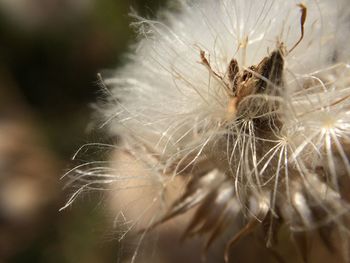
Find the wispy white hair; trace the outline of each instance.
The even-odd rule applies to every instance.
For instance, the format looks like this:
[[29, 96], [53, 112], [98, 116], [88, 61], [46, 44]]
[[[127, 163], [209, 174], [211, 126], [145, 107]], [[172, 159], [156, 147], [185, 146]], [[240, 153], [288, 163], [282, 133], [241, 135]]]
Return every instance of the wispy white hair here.
[[[103, 127], [113, 136], [118, 136], [117, 152], [129, 155], [126, 159], [143, 167], [137, 171], [132, 164], [122, 166], [120, 156], [116, 158], [117, 166], [110, 167], [98, 166], [83, 170], [75, 169], [70, 173], [74, 181], [83, 183], [77, 192], [90, 188], [104, 189], [109, 185], [125, 191], [129, 188], [152, 189], [146, 196], [152, 196], [147, 206], [144, 198], [137, 207], [137, 215], [143, 215], [142, 208], [153, 211], [141, 228], [151, 229], [188, 211], [197, 209], [184, 232], [185, 237], [202, 234], [207, 236], [206, 249], [227, 229], [232, 237], [226, 244], [225, 259], [229, 260], [229, 252], [239, 239], [261, 228], [268, 247], [273, 247], [281, 225], [285, 225], [295, 238], [304, 258], [308, 249], [302, 239], [316, 230], [328, 248], [332, 249], [330, 234], [335, 231], [343, 247], [344, 258], [347, 258], [349, 200], [348, 187], [350, 172], [349, 156], [350, 152], [350, 70], [349, 66], [350, 10], [347, 0], [312, 0], [301, 3], [293, 0], [220, 0], [176, 1], [172, 11], [161, 11], [159, 20], [149, 20], [133, 14], [136, 20], [133, 24], [139, 32], [140, 40], [129, 55], [127, 64], [117, 71], [113, 77], [103, 80], [109, 88], [107, 102], [100, 108]], [[176, 190], [173, 199], [167, 199], [164, 193], [178, 180], [183, 181], [181, 189]], [[78, 177], [73, 171], [80, 171]]]

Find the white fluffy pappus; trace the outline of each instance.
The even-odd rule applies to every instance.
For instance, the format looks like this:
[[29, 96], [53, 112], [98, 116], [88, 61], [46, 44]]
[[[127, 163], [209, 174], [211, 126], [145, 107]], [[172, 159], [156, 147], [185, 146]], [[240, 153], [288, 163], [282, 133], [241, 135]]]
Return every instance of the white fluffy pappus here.
[[282, 242], [278, 232], [289, 231], [304, 261], [310, 260], [310, 241], [315, 235], [332, 254], [342, 253], [343, 260], [348, 260], [349, 217], [350, 135], [350, 44], [350, 9], [346, 0], [312, 0], [303, 2], [275, 0], [195, 0], [176, 2], [176, 10], [162, 12], [160, 20], [150, 20], [134, 15], [140, 38], [125, 66], [117, 71], [114, 77], [103, 80], [109, 89], [107, 101], [100, 109], [103, 124], [112, 136], [118, 136], [119, 141], [115, 148], [114, 164], [92, 163], [82, 165], [67, 173], [79, 188], [66, 205], [68, 205], [85, 189], [118, 189], [116, 196], [122, 215], [132, 221], [128, 230], [143, 231], [131, 260], [139, 259], [138, 250], [146, 235], [174, 220], [177, 216], [187, 213], [189, 217], [183, 217], [177, 228], [182, 227], [182, 239], [199, 235], [205, 237], [203, 250], [207, 251], [220, 235], [224, 240], [223, 251], [225, 262], [236, 255], [231, 251], [239, 240], [250, 235], [259, 235], [277, 261], [283, 258], [275, 247]]

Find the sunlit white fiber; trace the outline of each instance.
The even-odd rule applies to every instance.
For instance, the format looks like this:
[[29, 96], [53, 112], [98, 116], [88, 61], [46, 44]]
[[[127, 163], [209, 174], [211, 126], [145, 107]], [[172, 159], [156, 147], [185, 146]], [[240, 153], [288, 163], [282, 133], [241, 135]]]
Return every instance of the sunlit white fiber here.
[[[278, 224], [285, 224], [295, 236], [318, 230], [323, 241], [328, 245], [324, 233], [339, 231], [339, 240], [347, 247], [349, 196], [346, 191], [350, 173], [349, 155], [350, 147], [350, 69], [349, 62], [350, 12], [347, 1], [312, 0], [301, 3], [296, 1], [259, 0], [177, 1], [173, 10], [160, 12], [160, 20], [149, 20], [133, 14], [140, 39], [128, 56], [128, 62], [111, 77], [102, 82], [108, 87], [107, 102], [100, 106], [101, 126], [106, 128], [111, 136], [117, 136], [119, 140], [116, 150], [115, 164], [107, 168], [103, 165], [86, 164], [86, 169], [73, 169], [68, 175], [81, 186], [77, 192], [90, 188], [105, 189], [111, 186], [129, 193], [129, 197], [146, 190], [136, 210], [139, 215], [151, 214], [151, 217], [132, 217], [146, 232], [185, 212], [197, 209], [185, 230], [184, 237], [203, 233], [208, 237], [205, 246], [206, 250], [219, 235], [236, 227], [226, 245], [225, 260], [229, 261], [229, 252], [239, 239], [262, 226], [268, 246], [273, 246]], [[182, 181], [171, 198], [165, 197], [169, 187]], [[301, 241], [296, 240], [304, 258], [307, 250]], [[128, 195], [119, 195], [119, 202], [127, 203]], [[122, 164], [123, 158], [131, 163]], [[142, 166], [138, 171], [134, 165]], [[132, 260], [137, 258], [136, 252]]]

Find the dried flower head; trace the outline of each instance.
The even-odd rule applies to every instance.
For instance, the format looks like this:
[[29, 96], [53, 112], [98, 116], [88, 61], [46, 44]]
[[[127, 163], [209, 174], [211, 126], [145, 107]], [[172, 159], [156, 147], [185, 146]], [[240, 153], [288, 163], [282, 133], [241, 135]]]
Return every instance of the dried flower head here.
[[[218, 237], [230, 235], [225, 245], [224, 258], [228, 262], [230, 249], [242, 238], [254, 232], [262, 232], [267, 247], [274, 247], [281, 227], [286, 226], [306, 261], [310, 234], [316, 232], [329, 250], [340, 247], [347, 259], [349, 230], [347, 223], [349, 217], [350, 129], [350, 46], [347, 42], [349, 35], [350, 10], [345, 0], [311, 0], [300, 3], [290, 0], [219, 0], [177, 1], [179, 9], [173, 12], [163, 11], [161, 22], [145, 19], [134, 14], [136, 27], [141, 37], [125, 66], [117, 71], [114, 77], [103, 81], [109, 87], [108, 102], [100, 108], [104, 119], [102, 126], [108, 127], [109, 132], [120, 139], [115, 149], [119, 154], [114, 160], [119, 164], [109, 168], [99, 164], [86, 164], [87, 169], [74, 169], [68, 174], [82, 184], [70, 202], [84, 189], [105, 189], [106, 184], [133, 194], [137, 191], [143, 195], [135, 213], [129, 210], [134, 221], [145, 233], [180, 215], [194, 210], [183, 233], [183, 238], [199, 235], [206, 236], [204, 251], [208, 249]], [[135, 171], [133, 164], [121, 164], [126, 160], [142, 165], [142, 169]], [[175, 184], [182, 184], [176, 191], [169, 189]]]

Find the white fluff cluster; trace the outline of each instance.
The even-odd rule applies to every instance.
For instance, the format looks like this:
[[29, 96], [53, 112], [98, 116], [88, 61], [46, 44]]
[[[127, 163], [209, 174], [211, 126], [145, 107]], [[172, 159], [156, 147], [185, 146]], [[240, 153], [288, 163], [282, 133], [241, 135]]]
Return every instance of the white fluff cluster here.
[[[158, 225], [193, 208], [197, 209], [185, 233], [189, 236], [196, 234], [208, 234], [207, 247], [230, 224], [239, 224], [239, 217], [246, 221], [227, 244], [225, 257], [228, 261], [228, 251], [240, 237], [247, 235], [259, 225], [263, 225], [268, 246], [272, 246], [277, 224], [286, 224], [292, 233], [309, 232], [319, 228], [321, 238], [327, 240], [324, 229], [330, 226], [340, 232], [340, 240], [346, 247], [349, 230], [346, 225], [348, 214], [350, 163], [350, 44], [350, 9], [346, 0], [310, 0], [305, 2], [274, 0], [195, 0], [177, 2], [176, 11], [161, 13], [162, 21], [150, 20], [136, 16], [135, 25], [141, 38], [125, 66], [117, 71], [114, 77], [103, 81], [111, 89], [107, 104], [103, 108], [104, 122], [111, 135], [120, 136], [118, 151], [124, 151], [147, 169], [147, 176], [140, 172], [137, 178], [152, 177], [158, 186], [153, 200], [164, 201], [162, 194], [176, 176], [188, 183], [171, 204], [160, 206], [164, 209], [155, 215], [149, 225]], [[128, 181], [128, 169], [95, 167], [83, 172], [73, 180], [83, 182], [81, 190], [92, 186]], [[303, 256], [306, 249], [300, 244]]]

